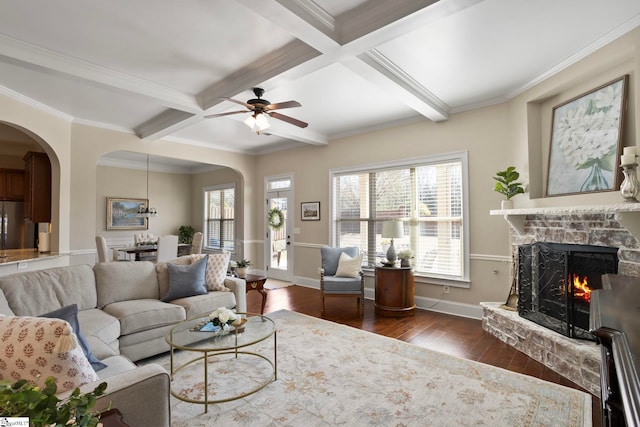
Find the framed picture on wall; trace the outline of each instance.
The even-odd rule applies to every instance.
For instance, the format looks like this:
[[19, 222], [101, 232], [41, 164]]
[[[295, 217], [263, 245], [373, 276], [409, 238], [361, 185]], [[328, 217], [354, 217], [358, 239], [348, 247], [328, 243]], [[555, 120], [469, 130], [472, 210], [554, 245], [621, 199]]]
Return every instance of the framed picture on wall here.
[[146, 208], [148, 201], [147, 199], [123, 198], [107, 197], [107, 201], [106, 230], [135, 230], [148, 229], [148, 222], [146, 217], [138, 217], [137, 214], [140, 208]]
[[306, 221], [320, 221], [320, 204], [319, 200], [314, 202], [305, 202], [301, 203], [301, 220]]
[[618, 190], [620, 183], [621, 172], [619, 168], [628, 80], [628, 74], [557, 106], [553, 107], [547, 188], [547, 196]]

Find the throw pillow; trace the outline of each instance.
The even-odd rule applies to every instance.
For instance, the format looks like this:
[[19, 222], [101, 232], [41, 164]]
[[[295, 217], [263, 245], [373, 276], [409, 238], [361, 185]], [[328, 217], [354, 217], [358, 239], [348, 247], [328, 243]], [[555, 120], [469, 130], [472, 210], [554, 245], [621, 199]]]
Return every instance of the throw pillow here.
[[[207, 255], [208, 259], [206, 271], [206, 286], [209, 291], [231, 291], [223, 284], [227, 275], [228, 266], [230, 258], [230, 252], [225, 251], [225, 252]], [[194, 261], [201, 259], [204, 255], [198, 254], [197, 255], [193, 255]]]
[[71, 326], [73, 331], [76, 335], [79, 344], [84, 354], [87, 358], [95, 371], [98, 371], [107, 367], [108, 366], [97, 359], [92, 352], [85, 338], [81, 332], [78, 317], [78, 309], [76, 304], [72, 304], [53, 311], [48, 313], [42, 314], [38, 317], [57, 318], [67, 321]]
[[44, 387], [45, 379], [50, 376], [54, 377], [59, 392], [71, 390], [82, 385], [100, 380], [81, 349], [77, 344], [70, 324], [63, 320], [55, 318], [32, 317], [24, 316], [7, 316], [0, 318], [0, 379], [14, 382], [20, 379], [24, 379], [38, 386]]
[[343, 252], [340, 256], [335, 276], [340, 277], [360, 278], [361, 265], [363, 254], [356, 255], [355, 257], [351, 257]]
[[206, 294], [208, 293], [205, 283], [205, 276], [207, 264], [207, 255], [200, 260], [190, 265], [167, 264], [169, 275], [169, 291], [161, 300], [165, 302], [171, 301], [180, 298]]

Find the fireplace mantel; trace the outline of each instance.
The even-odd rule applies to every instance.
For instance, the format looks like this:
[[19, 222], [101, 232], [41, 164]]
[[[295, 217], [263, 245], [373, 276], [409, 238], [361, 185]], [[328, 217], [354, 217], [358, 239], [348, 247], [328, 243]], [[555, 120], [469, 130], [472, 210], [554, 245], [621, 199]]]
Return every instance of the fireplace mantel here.
[[640, 203], [619, 203], [621, 204], [592, 205], [565, 207], [544, 207], [498, 210], [491, 210], [489, 215], [502, 215], [518, 234], [524, 234], [525, 218], [529, 215], [554, 215], [563, 216], [593, 214], [614, 214], [616, 220], [630, 232], [635, 237], [640, 239]]

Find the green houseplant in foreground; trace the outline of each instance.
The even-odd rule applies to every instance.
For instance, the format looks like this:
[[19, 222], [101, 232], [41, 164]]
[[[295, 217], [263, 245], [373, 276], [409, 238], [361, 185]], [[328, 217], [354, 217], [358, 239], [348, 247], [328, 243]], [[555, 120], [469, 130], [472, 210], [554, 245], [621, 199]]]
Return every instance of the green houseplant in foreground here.
[[497, 181], [494, 188], [495, 191], [505, 196], [506, 200], [509, 200], [516, 195], [524, 193], [524, 189], [521, 183], [517, 181], [520, 175], [514, 166], [509, 166], [506, 170], [497, 172], [493, 179]]
[[48, 377], [45, 381], [45, 388], [37, 387], [25, 380], [19, 380], [13, 384], [8, 381], [0, 381], [0, 414], [5, 417], [29, 417], [30, 427], [62, 426], [94, 427], [98, 425], [100, 413], [92, 410], [97, 398], [103, 394], [108, 385], [103, 382], [96, 387], [92, 392], [81, 394], [77, 387], [67, 399], [61, 400], [55, 395], [57, 388], [53, 377]]

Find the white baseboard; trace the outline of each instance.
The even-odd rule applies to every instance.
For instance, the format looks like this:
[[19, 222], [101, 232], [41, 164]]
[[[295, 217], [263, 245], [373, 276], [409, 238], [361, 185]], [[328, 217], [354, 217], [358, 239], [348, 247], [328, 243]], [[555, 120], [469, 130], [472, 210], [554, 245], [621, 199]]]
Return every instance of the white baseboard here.
[[[416, 296], [415, 301], [417, 308], [452, 315], [481, 320], [483, 311], [479, 304], [477, 305], [444, 300], [440, 300], [426, 297]], [[320, 289], [320, 284], [319, 279], [313, 279], [302, 277], [294, 277], [294, 284], [315, 289]], [[374, 290], [370, 288], [365, 288], [365, 299], [374, 300], [375, 297]]]

